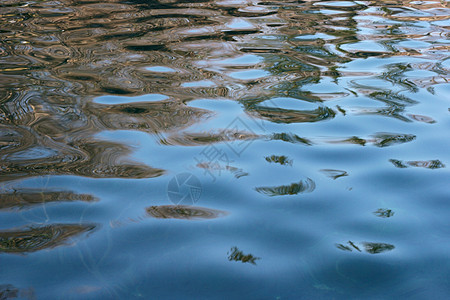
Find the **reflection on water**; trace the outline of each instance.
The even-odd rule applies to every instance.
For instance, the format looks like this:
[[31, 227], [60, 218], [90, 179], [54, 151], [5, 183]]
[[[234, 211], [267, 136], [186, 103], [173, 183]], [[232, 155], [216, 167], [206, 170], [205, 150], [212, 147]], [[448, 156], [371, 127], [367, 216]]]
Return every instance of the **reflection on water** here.
[[258, 187], [254, 189], [258, 192], [270, 196], [294, 195], [301, 193], [308, 193], [313, 192], [316, 186], [315, 182], [308, 178], [304, 181], [301, 181], [297, 183], [293, 183], [290, 185], [286, 185], [271, 187]]
[[228, 130], [222, 130], [216, 133], [210, 132], [190, 133], [186, 133], [175, 135], [170, 136], [163, 141], [163, 144], [168, 145], [196, 146], [207, 145], [214, 143], [225, 142], [239, 141], [243, 141], [258, 138], [258, 136], [254, 134], [245, 132], [235, 132]]
[[285, 156], [279, 156], [273, 155], [271, 156], [265, 157], [266, 161], [270, 163], [277, 163], [281, 165], [287, 165], [291, 166], [293, 165], [293, 161], [287, 157]]
[[223, 211], [212, 209], [207, 208], [190, 206], [178, 205], [179, 206], [171, 205], [163, 205], [161, 206], [151, 206], [146, 209], [149, 216], [156, 218], [165, 219], [182, 219], [191, 220], [212, 219], [227, 215], [227, 213]]
[[[318, 1], [225, 1], [137, 0], [37, 1], [3, 0], [0, 4], [0, 255], [4, 271], [0, 276], [0, 298], [22, 296], [22, 287], [31, 287], [40, 299], [73, 292], [95, 298], [289, 298], [300, 295], [305, 298], [370, 298], [397, 297], [441, 298], [449, 293], [447, 278], [449, 265], [444, 263], [448, 244], [448, 133], [450, 54], [450, 1]], [[189, 172], [200, 178], [202, 189], [198, 207], [168, 205], [167, 184], [175, 174]], [[230, 264], [222, 254], [228, 251], [228, 260], [255, 263], [259, 258], [229, 246], [237, 244], [265, 257], [258, 262], [258, 274], [248, 269], [248, 264]], [[352, 242], [333, 244], [349, 237], [362, 241], [384, 241], [390, 243]], [[344, 276], [337, 266], [349, 266], [352, 275]], [[67, 282], [63, 284], [57, 275], [62, 269]], [[101, 293], [120, 287], [114, 295]], [[44, 213], [38, 224], [32, 216]], [[383, 255], [353, 255], [358, 252]], [[88, 260], [94, 268], [85, 268]], [[246, 281], [234, 274], [244, 274]]]
[[327, 176], [335, 180], [341, 177], [349, 176], [347, 172], [342, 170], [326, 169], [322, 169], [321, 171]]
[[36, 299], [35, 297], [34, 290], [30, 288], [28, 289], [21, 289], [17, 288], [10, 284], [1, 284], [0, 287], [0, 299], [13, 299], [17, 298], [26, 299]]
[[227, 253], [229, 254], [228, 259], [230, 261], [239, 261], [243, 263], [249, 263], [255, 265], [256, 265], [256, 260], [262, 259], [261, 258], [253, 256], [252, 254], [248, 254], [246, 255], [236, 247], [232, 247], [230, 251]]
[[335, 246], [339, 249], [346, 251], [351, 251], [355, 250], [359, 252], [362, 252], [361, 248], [363, 248], [367, 253], [372, 254], [378, 254], [384, 252], [394, 250], [395, 246], [390, 244], [382, 243], [363, 242], [361, 243], [362, 247], [361, 246], [359, 247], [354, 243], [352, 241], [348, 241], [347, 244], [338, 244]]
[[300, 111], [284, 109], [280, 108], [260, 107], [254, 106], [256, 107], [249, 107], [248, 110], [255, 116], [277, 123], [291, 123], [312, 122], [316, 122], [325, 120], [329, 118], [333, 118], [335, 115], [334, 111], [329, 108], [320, 107], [315, 110], [307, 111]]
[[408, 168], [408, 166], [414, 167], [418, 167], [431, 169], [435, 169], [444, 168], [445, 166], [440, 160], [420, 161], [406, 161], [404, 162], [399, 160], [393, 159], [388, 160], [396, 167], [399, 168]]
[[15, 208], [22, 209], [30, 207], [34, 205], [65, 201], [84, 201], [89, 202], [94, 201], [98, 201], [98, 199], [88, 194], [77, 194], [72, 192], [64, 191], [51, 191], [29, 190], [20, 190], [10, 193], [0, 194], [0, 210], [5, 209], [10, 209]]
[[330, 141], [330, 143], [346, 143], [355, 144], [359, 145], [364, 146], [369, 143], [373, 144], [375, 146], [380, 147], [384, 147], [391, 146], [397, 144], [406, 143], [414, 140], [416, 137], [415, 135], [407, 134], [380, 133], [376, 133], [378, 134], [373, 135], [369, 138], [363, 139], [365, 138], [360, 138], [355, 136], [344, 140], [336, 141]]
[[61, 224], [53, 224], [53, 225], [41, 227], [34, 227], [19, 229], [13, 229], [0, 232], [0, 252], [17, 253], [27, 253], [55, 247], [68, 243], [73, 236], [76, 236], [94, 229], [95, 225], [62, 224]]
[[393, 216], [394, 216], [395, 212], [390, 209], [385, 209], [381, 208], [374, 212], [375, 215], [382, 218], [389, 218]]

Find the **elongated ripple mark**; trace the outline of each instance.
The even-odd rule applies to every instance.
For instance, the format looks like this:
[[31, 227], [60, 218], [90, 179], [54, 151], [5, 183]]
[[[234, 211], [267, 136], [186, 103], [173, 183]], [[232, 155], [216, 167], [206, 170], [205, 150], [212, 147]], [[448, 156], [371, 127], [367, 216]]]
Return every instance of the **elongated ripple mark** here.
[[308, 123], [321, 121], [334, 118], [336, 113], [331, 109], [327, 107], [320, 107], [315, 110], [306, 111], [285, 109], [280, 108], [258, 107], [254, 107], [249, 109], [249, 113], [255, 117], [262, 118], [270, 121], [276, 123], [283, 123], [287, 124], [292, 123]]
[[217, 132], [209, 131], [211, 132], [204, 132], [192, 133], [186, 132], [182, 133], [174, 134], [168, 137], [160, 142], [167, 145], [197, 146], [205, 146], [214, 143], [226, 142], [239, 141], [251, 140], [261, 138], [261, 136], [251, 132], [240, 131], [234, 130], [217, 130]]
[[367, 138], [362, 138], [355, 136], [345, 139], [339, 139], [326, 141], [329, 143], [338, 144], [354, 144], [364, 146], [367, 144], [371, 144], [378, 147], [386, 147], [410, 142], [416, 139], [416, 136], [412, 134], [383, 133], [382, 133], [377, 133]]
[[436, 121], [432, 118], [428, 116], [415, 114], [408, 114], [409, 117], [414, 120], [420, 122], [431, 124], [436, 123]]
[[319, 170], [323, 173], [328, 177], [329, 177], [335, 180], [341, 177], [349, 176], [347, 172], [343, 170], [327, 169], [321, 169], [323, 170]]
[[230, 251], [227, 254], [229, 255], [228, 258], [229, 261], [233, 261], [245, 263], [249, 263], [253, 265], [256, 265], [256, 260], [260, 260], [262, 258], [258, 257], [257, 257], [251, 254], [245, 254], [236, 247], [232, 247]]
[[336, 244], [336, 247], [341, 250], [352, 252], [354, 249], [358, 252], [362, 252], [361, 248], [362, 249], [364, 249], [367, 253], [372, 254], [377, 254], [393, 250], [395, 247], [394, 245], [386, 243], [364, 242], [359, 243], [362, 244], [359, 246], [353, 242], [348, 240], [347, 244]]
[[22, 254], [34, 252], [45, 249], [49, 249], [69, 243], [72, 238], [81, 234], [90, 232], [96, 228], [96, 225], [92, 224], [87, 224], [83, 225], [77, 224], [53, 224], [48, 226], [36, 227], [34, 226], [8, 230], [4, 231], [0, 231], [0, 252], [11, 253], [18, 253]]
[[53, 143], [51, 148], [37, 147], [30, 147], [22, 151], [19, 156], [17, 152], [6, 155], [0, 161], [2, 163], [1, 168], [0, 180], [5, 181], [34, 176], [71, 174], [82, 176], [97, 178], [113, 178], [117, 177], [138, 178], [150, 178], [160, 176], [164, 174], [164, 170], [123, 160], [122, 156], [130, 152], [128, 148], [124, 145], [116, 143], [94, 140], [90, 141], [86, 139], [71, 147], [58, 143]]
[[[237, 2], [156, 1], [134, 0], [99, 3], [88, 1], [28, 2], [24, 5], [5, 0], [2, 4], [0, 51], [1, 60], [0, 121], [4, 124], [0, 129], [0, 180], [12, 180], [44, 175], [72, 175], [96, 178], [144, 178], [160, 176], [165, 170], [140, 165], [136, 162], [124, 162], [122, 158], [130, 153], [125, 145], [95, 140], [92, 136], [104, 130], [135, 130], [161, 136], [169, 136], [167, 145], [201, 145], [210, 138], [212, 142], [224, 141], [219, 137], [175, 133], [206, 120], [212, 113], [188, 107], [184, 104], [196, 98], [226, 98], [239, 102], [265, 95], [285, 95], [314, 103], [324, 103], [332, 93], [309, 92], [308, 87], [321, 87], [329, 77], [357, 97], [366, 97], [371, 101], [382, 104], [381, 108], [363, 109], [358, 112], [405, 121], [414, 121], [432, 124], [436, 120], [417, 114], [409, 114], [409, 108], [419, 102], [405, 96], [424, 88], [433, 95], [433, 86], [445, 81], [447, 68], [448, 4], [437, 1], [372, 1], [368, 2], [276, 1], [255, 3]], [[333, 109], [323, 106], [313, 110], [272, 109], [256, 105], [243, 110], [268, 123], [287, 124], [336, 121]], [[55, 229], [51, 226], [16, 229], [0, 233], [1, 240], [22, 251], [28, 244], [32, 249], [51, 245], [52, 236], [64, 236], [65, 229]], [[22, 192], [16, 201], [8, 194], [2, 203], [4, 209], [24, 208], [39, 205], [39, 201], [90, 201], [88, 197], [62, 193], [44, 192], [41, 199], [32, 191]], [[193, 219], [207, 219], [218, 213], [206, 208], [179, 208], [159, 206], [147, 208], [147, 216], [158, 218]], [[132, 103], [102, 106], [90, 102], [93, 97], [107, 94], [134, 96], [161, 92], [171, 100], [154, 103]], [[384, 134], [373, 136], [344, 138], [353, 135], [345, 133], [339, 143], [368, 144], [385, 147], [413, 141], [413, 135]], [[262, 187], [259, 192], [269, 195], [288, 195], [315, 186], [314, 182], [303, 181], [289, 185], [274, 187]], [[247, 53], [262, 58], [258, 63], [241, 66], [225, 64], [219, 67], [203, 64], [208, 61], [239, 58]], [[375, 254], [394, 249], [391, 244], [362, 242], [343, 245], [351, 249]], [[268, 133], [267, 143], [282, 141], [295, 144], [313, 145], [312, 141], [291, 133]], [[435, 161], [399, 161], [398, 166], [431, 168], [444, 167], [443, 162]], [[255, 69], [270, 75], [260, 79], [240, 80], [227, 75]], [[243, 262], [250, 262], [253, 256], [233, 247], [229, 256]], [[414, 79], [405, 73], [425, 69], [441, 75]], [[147, 65], [165, 66], [176, 71], [169, 74], [144, 71]], [[381, 88], [370, 83], [363, 85], [359, 79], [345, 83], [351, 76], [381, 82]], [[0, 287], [0, 293], [17, 293], [18, 287]], [[201, 81], [210, 82], [218, 87], [194, 86]], [[362, 62], [364, 70], [353, 69], [352, 62]], [[421, 59], [429, 61], [427, 66], [408, 62]], [[339, 92], [330, 97], [335, 100], [349, 96]], [[239, 26], [228, 20], [239, 20], [245, 28]], [[417, 47], [409, 45], [419, 42], [423, 46]], [[312, 39], [304, 39], [304, 35], [313, 35]], [[388, 216], [390, 210], [378, 212]], [[122, 277], [112, 282], [120, 284]], [[326, 37], [315, 34], [327, 32]], [[386, 86], [393, 91], [385, 92]], [[115, 294], [109, 298], [120, 298]]]
[[309, 139], [302, 137], [292, 133], [275, 133], [268, 137], [268, 138], [272, 140], [279, 140], [284, 141], [289, 143], [298, 144], [303, 144], [309, 146], [313, 145], [313, 142]]
[[229, 215], [226, 211], [217, 210], [208, 208], [191, 206], [177, 205], [163, 205], [159, 206], [151, 206], [146, 209], [148, 216], [155, 218], [164, 219], [174, 219], [193, 220], [197, 220], [212, 219]]
[[315, 190], [316, 185], [312, 179], [308, 178], [304, 181], [301, 181], [297, 183], [293, 183], [290, 185], [286, 185], [271, 187], [259, 187], [255, 188], [256, 191], [262, 194], [269, 196], [277, 196], [290, 195], [294, 195], [302, 193], [309, 193]]
[[436, 169], [445, 168], [445, 164], [444, 164], [439, 160], [419, 161], [403, 161], [395, 159], [391, 159], [389, 160], [395, 167], [400, 168], [417, 167], [429, 169]]
[[99, 130], [136, 130], [153, 133], [176, 130], [178, 131], [188, 127], [191, 125], [212, 115], [212, 111], [187, 106], [181, 103], [173, 101], [160, 101], [156, 102], [140, 102], [125, 104], [107, 105], [91, 103], [87, 108], [87, 112]]
[[91, 202], [98, 201], [99, 199], [89, 194], [79, 194], [69, 191], [54, 191], [48, 190], [44, 191], [36, 189], [20, 189], [13, 192], [5, 193], [0, 193], [0, 210], [25, 209], [33, 207], [39, 205], [45, 205], [48, 203], [59, 203], [69, 201], [80, 201]]

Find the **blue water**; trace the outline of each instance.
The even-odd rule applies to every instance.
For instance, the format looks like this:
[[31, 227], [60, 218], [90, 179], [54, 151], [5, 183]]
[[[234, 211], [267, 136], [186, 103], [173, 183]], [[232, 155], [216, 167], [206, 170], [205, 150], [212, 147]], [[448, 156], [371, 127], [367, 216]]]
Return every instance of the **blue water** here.
[[450, 172], [450, 103], [450, 1], [212, 1], [42, 1], [4, 0], [0, 5], [0, 299], [387, 299], [447, 299], [450, 293]]

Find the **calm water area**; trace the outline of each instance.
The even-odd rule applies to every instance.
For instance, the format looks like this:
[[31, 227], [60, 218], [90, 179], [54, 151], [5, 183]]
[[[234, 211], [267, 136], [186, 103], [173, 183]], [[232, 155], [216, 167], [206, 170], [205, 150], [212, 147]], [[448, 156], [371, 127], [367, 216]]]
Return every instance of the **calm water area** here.
[[0, 299], [450, 299], [450, 1], [369, 0], [365, 1], [191, 0], [53, 0], [0, 0]]

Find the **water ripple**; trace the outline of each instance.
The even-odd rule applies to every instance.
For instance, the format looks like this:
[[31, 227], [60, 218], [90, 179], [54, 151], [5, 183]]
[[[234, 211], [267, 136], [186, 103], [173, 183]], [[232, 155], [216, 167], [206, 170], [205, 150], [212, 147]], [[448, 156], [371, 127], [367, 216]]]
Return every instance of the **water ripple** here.
[[227, 212], [208, 208], [200, 207], [189, 206], [177, 205], [179, 206], [171, 205], [163, 205], [159, 206], [151, 206], [146, 209], [149, 216], [154, 218], [165, 219], [176, 219], [193, 220], [212, 219], [225, 216], [228, 214]]
[[315, 190], [316, 184], [312, 179], [308, 178], [304, 181], [301, 181], [297, 183], [293, 183], [290, 185], [286, 185], [271, 187], [258, 187], [254, 189], [258, 192], [270, 196], [275, 196], [294, 195], [302, 193], [309, 193]]
[[62, 224], [61, 224], [54, 224], [49, 226], [39, 227], [29, 227], [11, 230], [3, 231], [0, 232], [0, 252], [25, 254], [45, 249], [49, 249], [69, 243], [73, 237], [90, 231], [94, 229], [95, 225]]
[[[28, 285], [40, 299], [82, 290], [92, 298], [187, 298], [196, 290], [196, 298], [209, 298], [219, 295], [224, 298], [289, 298], [299, 294], [315, 298], [363, 298], [398, 297], [441, 298], [448, 293], [446, 254], [448, 239], [448, 133], [450, 50], [449, 1], [316, 1], [236, 1], [176, 0], [42, 1], [3, 0], [0, 4], [0, 202], [2, 228], [8, 228], [40, 209], [48, 212], [47, 223], [0, 231], [0, 248], [5, 285], [0, 286], [0, 295], [20, 295]], [[202, 200], [210, 207], [224, 207], [224, 211], [200, 207], [175, 206], [154, 202], [167, 197], [167, 183], [173, 175], [184, 172], [195, 173], [202, 185]], [[42, 251], [68, 243], [95, 228], [103, 228], [83, 241], [83, 252], [71, 247], [61, 247], [55, 260], [53, 251]], [[90, 222], [73, 224], [63, 209], [83, 209], [82, 218]], [[199, 156], [212, 149], [220, 150], [227, 161], [199, 160]], [[113, 220], [131, 220], [136, 226], [105, 226]], [[268, 200], [306, 198], [313, 201], [256, 201], [267, 196]], [[67, 279], [63, 285], [57, 277], [62, 269]], [[146, 206], [146, 216], [132, 220]], [[187, 222], [163, 219], [203, 220], [207, 222]], [[6, 254], [40, 252], [20, 257]], [[236, 280], [237, 272], [250, 280]], [[215, 295], [207, 287], [220, 287]], [[262, 259], [242, 250], [261, 255]]]

